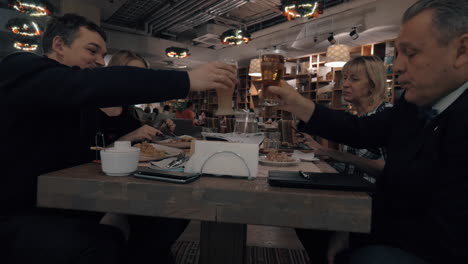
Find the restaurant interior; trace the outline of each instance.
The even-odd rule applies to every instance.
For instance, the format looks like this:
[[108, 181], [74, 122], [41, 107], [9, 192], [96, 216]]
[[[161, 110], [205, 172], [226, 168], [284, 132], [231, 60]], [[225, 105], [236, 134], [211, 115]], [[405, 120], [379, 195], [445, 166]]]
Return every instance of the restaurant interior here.
[[[269, 170], [292, 171], [305, 170], [327, 172], [335, 171], [325, 161], [313, 156], [313, 150], [301, 141], [296, 133], [297, 117], [264, 102], [260, 95], [262, 88], [262, 56], [269, 53], [282, 54], [284, 71], [283, 79], [305, 97], [330, 108], [353, 113], [353, 109], [343, 98], [341, 66], [351, 58], [361, 55], [376, 55], [385, 63], [388, 102], [393, 103], [402, 93], [392, 69], [394, 46], [401, 22], [401, 14], [416, 0], [335, 0], [305, 1], [311, 4], [302, 10], [291, 1], [271, 0], [31, 0], [13, 1], [46, 6], [46, 16], [31, 16], [12, 7], [12, 1], [0, 0], [0, 59], [14, 52], [24, 51], [42, 54], [39, 38], [49, 16], [74, 12], [87, 17], [102, 27], [108, 36], [106, 63], [114, 53], [122, 49], [135, 51], [148, 61], [152, 69], [163, 70], [189, 71], [210, 61], [235, 61], [239, 82], [223, 107], [218, 91], [191, 92], [186, 98], [164, 102], [143, 102], [136, 107], [156, 109], [161, 113], [166, 104], [174, 111], [183, 111], [189, 101], [193, 103], [194, 120], [187, 122], [175, 114], [176, 129], [170, 133], [179, 139], [162, 142], [164, 160], [157, 158], [140, 159], [141, 164], [170, 167], [169, 161], [178, 162], [182, 150], [186, 173], [200, 172], [209, 174], [231, 176], [216, 178], [207, 184], [199, 180], [185, 184], [150, 181], [156, 187], [143, 197], [126, 195], [132, 191], [123, 191], [96, 205], [96, 210], [123, 213], [130, 212], [119, 201], [131, 208], [134, 201], [143, 204], [139, 209], [131, 209], [145, 215], [158, 215], [161, 209], [166, 217], [179, 217], [193, 220], [174, 246], [177, 263], [215, 263], [212, 251], [214, 236], [227, 241], [219, 242], [220, 247], [228, 247], [227, 239], [244, 233], [242, 254], [247, 256], [243, 263], [307, 263], [307, 256], [292, 227], [322, 227], [329, 230], [367, 232], [370, 228], [370, 199], [365, 192], [348, 194], [347, 199], [333, 193], [309, 194], [306, 190], [268, 186], [265, 180], [262, 184], [255, 182], [267, 175]], [[80, 195], [75, 188], [53, 191], [49, 187], [39, 191], [38, 202], [47, 207], [93, 210], [85, 206], [89, 202], [86, 190]], [[311, 195], [325, 203], [345, 203], [354, 209], [343, 210], [344, 206], [328, 207], [314, 204], [316, 213], [308, 215], [297, 213], [288, 216], [292, 209], [283, 208], [286, 200], [302, 199]], [[183, 192], [189, 193], [185, 206], [174, 204], [168, 197], [162, 202], [155, 201], [171, 191], [184, 198]], [[286, 162], [262, 160], [270, 149], [285, 150]], [[62, 186], [53, 172], [40, 180], [39, 186]], [[24, 25], [32, 37], [18, 37], [12, 28]], [[321, 145], [340, 150], [340, 145], [322, 138], [315, 138]], [[138, 185], [142, 178], [128, 184], [112, 178], [110, 183]], [[241, 186], [245, 193], [231, 188], [231, 184]], [[140, 110], [141, 121], [151, 115]], [[271, 193], [283, 193], [283, 198], [274, 198]], [[219, 233], [210, 238], [206, 237], [213, 229]], [[274, 212], [269, 201], [273, 201], [279, 209]], [[299, 219], [310, 219], [309, 226]], [[100, 149], [107, 146], [103, 143], [95, 146]], [[209, 206], [198, 200], [210, 200]], [[106, 157], [101, 155], [103, 170]], [[255, 206], [249, 205], [254, 199], [258, 199]], [[247, 145], [256, 146], [255, 153]], [[264, 211], [262, 215], [256, 215], [255, 211]], [[72, 182], [75, 178], [61, 179]], [[285, 9], [292, 2], [294, 7]], [[243, 201], [235, 200], [242, 195]], [[231, 250], [228, 254], [239, 255]], [[213, 224], [220, 221], [221, 227]], [[263, 193], [266, 187], [270, 193]]]

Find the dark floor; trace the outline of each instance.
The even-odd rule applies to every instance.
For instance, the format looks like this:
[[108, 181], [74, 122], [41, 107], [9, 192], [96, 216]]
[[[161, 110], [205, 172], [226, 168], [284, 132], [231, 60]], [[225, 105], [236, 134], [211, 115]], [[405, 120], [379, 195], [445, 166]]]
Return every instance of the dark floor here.
[[[266, 247], [275, 248], [300, 249], [303, 248], [295, 233], [293, 229], [289, 228], [272, 227], [268, 226], [248, 225], [247, 236], [247, 245], [250, 246]], [[189, 241], [199, 241], [200, 223], [199, 221], [191, 221], [191, 222], [185, 231], [178, 240]]]

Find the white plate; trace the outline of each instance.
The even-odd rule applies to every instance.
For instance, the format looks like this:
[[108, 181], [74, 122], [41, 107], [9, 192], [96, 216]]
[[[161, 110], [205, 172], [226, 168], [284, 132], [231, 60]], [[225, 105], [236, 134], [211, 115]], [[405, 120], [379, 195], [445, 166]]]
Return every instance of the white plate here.
[[288, 162], [278, 162], [266, 160], [265, 158], [260, 158], [259, 161], [259, 163], [266, 166], [283, 167], [296, 166], [298, 165], [300, 161], [298, 159], [294, 159], [294, 161]]
[[311, 157], [313, 158], [300, 158], [301, 161], [308, 162], [319, 161], [320, 159], [316, 157]]

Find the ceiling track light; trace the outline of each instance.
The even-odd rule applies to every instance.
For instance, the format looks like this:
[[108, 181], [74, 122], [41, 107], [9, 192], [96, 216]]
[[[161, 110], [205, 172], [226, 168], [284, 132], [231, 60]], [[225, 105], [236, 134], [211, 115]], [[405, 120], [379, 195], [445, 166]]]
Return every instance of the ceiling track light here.
[[332, 45], [336, 44], [336, 41], [334, 37], [334, 33], [332, 32], [330, 32], [329, 35], [329, 37], [327, 38], [331, 45], [332, 43]]
[[357, 40], [355, 39], [359, 38], [359, 33], [358, 35], [357, 29], [356, 27], [352, 27], [352, 30], [349, 35], [352, 39], [353, 40]]

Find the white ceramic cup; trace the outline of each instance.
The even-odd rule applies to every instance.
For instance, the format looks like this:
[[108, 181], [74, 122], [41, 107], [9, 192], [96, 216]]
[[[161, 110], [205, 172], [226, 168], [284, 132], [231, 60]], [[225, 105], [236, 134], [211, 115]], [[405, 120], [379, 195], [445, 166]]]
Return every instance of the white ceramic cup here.
[[116, 141], [113, 148], [110, 148], [100, 151], [101, 159], [102, 169], [105, 174], [111, 176], [127, 176], [136, 171], [138, 166], [140, 149], [133, 147], [131, 147], [131, 143], [128, 141]]

